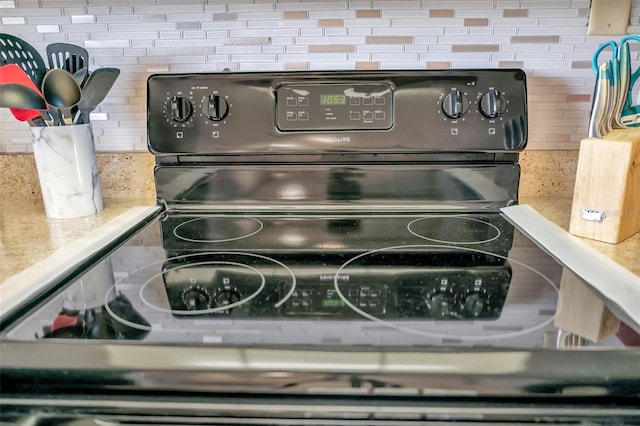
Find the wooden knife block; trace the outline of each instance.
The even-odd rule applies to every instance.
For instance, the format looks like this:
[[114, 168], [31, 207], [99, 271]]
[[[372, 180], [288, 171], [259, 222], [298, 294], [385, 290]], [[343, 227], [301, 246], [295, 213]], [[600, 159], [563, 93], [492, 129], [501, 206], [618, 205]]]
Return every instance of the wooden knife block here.
[[581, 141], [569, 229], [570, 233], [578, 236], [615, 244], [631, 236], [640, 231], [640, 129], [622, 129], [613, 132], [602, 139], [594, 138], [586, 138]]

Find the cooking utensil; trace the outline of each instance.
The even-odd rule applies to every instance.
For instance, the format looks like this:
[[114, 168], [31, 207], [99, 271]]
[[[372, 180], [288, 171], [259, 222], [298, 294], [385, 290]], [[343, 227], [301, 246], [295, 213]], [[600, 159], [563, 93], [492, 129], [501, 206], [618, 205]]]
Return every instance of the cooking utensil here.
[[8, 83], [0, 85], [0, 107], [22, 110], [37, 110], [46, 109], [46, 103], [40, 94], [25, 86], [14, 83]]
[[[0, 84], [3, 88], [4, 96], [3, 106], [9, 107], [14, 117], [20, 121], [28, 121], [33, 125], [41, 125], [45, 124], [42, 118], [43, 115], [48, 118], [46, 114], [47, 106], [42, 94], [25, 71], [16, 64], [7, 64], [0, 67]], [[11, 101], [7, 96], [12, 97]]]
[[89, 75], [89, 73], [88, 68], [84, 67], [79, 70], [73, 73], [73, 76], [76, 81], [81, 88], [83, 87]]
[[79, 113], [75, 114], [74, 121], [77, 123], [90, 123], [90, 113], [103, 101], [115, 82], [119, 75], [120, 70], [116, 68], [99, 68], [92, 72], [86, 82], [82, 90], [82, 99], [78, 105]]
[[40, 87], [46, 71], [46, 67], [42, 58], [38, 52], [30, 44], [23, 40], [10, 34], [0, 33], [0, 64], [17, 64], [26, 72], [36, 86]]
[[50, 69], [51, 68], [61, 68], [66, 70], [73, 74], [83, 68], [88, 68], [89, 62], [89, 56], [87, 50], [79, 46], [67, 43], [52, 43], [47, 46], [46, 53]]
[[71, 74], [67, 71], [61, 68], [57, 68], [51, 70], [46, 74], [42, 84], [42, 89], [46, 102], [52, 106], [57, 107], [58, 111], [60, 125], [71, 124], [71, 118], [65, 118], [70, 115], [71, 108], [75, 106], [80, 102], [82, 95], [81, 89]]
[[622, 37], [619, 44], [614, 41], [609, 41], [599, 46], [594, 53], [592, 61], [592, 68], [597, 76], [599, 72], [599, 67], [598, 62], [601, 54], [606, 48], [611, 48], [611, 58], [609, 61], [609, 79], [612, 87], [609, 94], [608, 103], [610, 106], [602, 123], [606, 129], [610, 129], [612, 124], [616, 127], [621, 128], [628, 127], [624, 123], [622, 119], [625, 110], [632, 105], [632, 90], [635, 83], [640, 75], [640, 67], [636, 71], [632, 71], [629, 41], [635, 41], [640, 42], [640, 37], [633, 35]]
[[603, 128], [603, 122], [607, 109], [608, 95], [610, 90], [609, 73], [609, 62], [604, 62], [599, 68], [594, 93], [588, 135], [590, 137], [600, 138], [605, 134]]

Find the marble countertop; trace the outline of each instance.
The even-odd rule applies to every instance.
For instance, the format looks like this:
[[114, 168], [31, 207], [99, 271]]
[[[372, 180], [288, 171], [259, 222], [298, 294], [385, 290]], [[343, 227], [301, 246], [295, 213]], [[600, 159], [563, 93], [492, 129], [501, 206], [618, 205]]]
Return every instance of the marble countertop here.
[[[133, 208], [139, 206], [155, 206], [155, 199], [146, 198], [136, 199], [104, 199], [104, 211], [96, 215], [73, 219], [56, 220], [46, 218], [41, 201], [3, 199], [0, 211], [0, 259], [0, 283], [43, 260], [80, 238], [90, 236], [92, 232]], [[634, 273], [640, 276], [640, 233], [616, 245], [580, 238], [580, 239]], [[544, 216], [563, 228], [568, 229], [571, 199], [564, 197], [544, 197], [530, 196], [520, 198], [520, 204], [528, 204]]]

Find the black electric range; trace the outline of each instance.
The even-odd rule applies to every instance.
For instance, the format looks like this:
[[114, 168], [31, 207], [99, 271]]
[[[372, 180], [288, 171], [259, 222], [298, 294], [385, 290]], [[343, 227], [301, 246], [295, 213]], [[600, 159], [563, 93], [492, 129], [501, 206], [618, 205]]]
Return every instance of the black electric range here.
[[521, 70], [418, 71], [184, 74], [151, 76], [148, 81], [148, 145], [156, 157], [155, 176], [159, 211], [92, 255], [92, 260], [3, 317], [3, 414], [8, 422], [31, 416], [36, 425], [58, 417], [66, 421], [105, 421], [144, 424], [398, 424], [480, 420], [484, 422], [637, 421], [640, 417], [640, 355], [613, 336], [597, 344], [557, 328], [553, 322], [562, 304], [559, 290], [565, 267], [515, 227], [499, 210], [518, 203], [519, 154], [527, 142], [526, 76]]

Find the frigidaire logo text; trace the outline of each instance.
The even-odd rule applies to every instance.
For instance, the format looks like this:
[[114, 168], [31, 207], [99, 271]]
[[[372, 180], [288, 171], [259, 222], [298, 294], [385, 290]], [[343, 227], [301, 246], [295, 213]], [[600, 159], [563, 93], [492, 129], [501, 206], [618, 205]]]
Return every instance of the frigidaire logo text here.
[[320, 142], [335, 143], [351, 142], [350, 141], [350, 137], [348, 136], [343, 136], [323, 137], [322, 136], [317, 138]]

